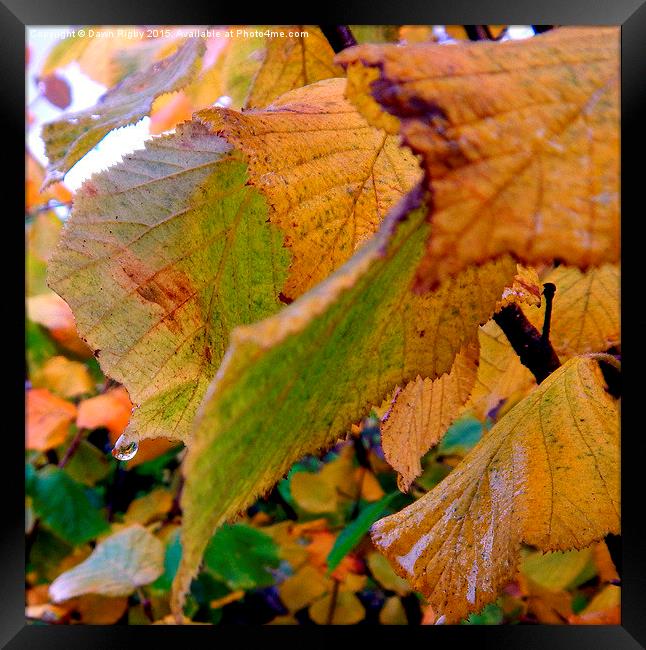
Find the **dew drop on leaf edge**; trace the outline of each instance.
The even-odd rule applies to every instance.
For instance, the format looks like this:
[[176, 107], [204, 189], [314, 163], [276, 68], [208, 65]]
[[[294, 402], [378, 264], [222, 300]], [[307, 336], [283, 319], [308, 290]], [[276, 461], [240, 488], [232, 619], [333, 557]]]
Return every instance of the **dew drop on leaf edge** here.
[[127, 461], [132, 459], [136, 454], [138, 450], [138, 443], [133, 440], [128, 440], [123, 433], [116, 442], [112, 452], [113, 457], [121, 461]]

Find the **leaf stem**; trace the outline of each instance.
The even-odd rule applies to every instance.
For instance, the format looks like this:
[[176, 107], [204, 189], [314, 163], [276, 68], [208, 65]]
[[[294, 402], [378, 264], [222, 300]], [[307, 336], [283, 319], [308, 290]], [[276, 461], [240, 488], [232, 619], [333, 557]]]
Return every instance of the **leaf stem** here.
[[544, 345], [549, 343], [549, 337], [553, 300], [556, 290], [556, 286], [552, 283], [547, 282], [543, 286], [543, 294], [545, 298], [546, 306], [541, 339]]

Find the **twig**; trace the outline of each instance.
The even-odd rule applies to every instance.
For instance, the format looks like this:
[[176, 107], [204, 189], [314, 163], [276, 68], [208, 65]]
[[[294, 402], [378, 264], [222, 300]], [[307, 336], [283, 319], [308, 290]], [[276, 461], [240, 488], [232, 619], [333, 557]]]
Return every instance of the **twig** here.
[[338, 25], [334, 26], [326, 25], [319, 25], [319, 27], [336, 54], [347, 48], [357, 45], [357, 42], [349, 27], [346, 25]]
[[151, 622], [154, 622], [154, 615], [153, 613], [150, 599], [146, 596], [141, 587], [137, 588], [137, 594], [141, 605], [146, 616]]
[[330, 606], [328, 612], [326, 621], [326, 625], [331, 625], [333, 620], [337, 602], [340, 583], [340, 581], [334, 578], [334, 584], [332, 592]]
[[58, 468], [64, 468], [69, 461], [77, 450], [84, 436], [87, 432], [87, 429], [83, 428], [79, 428], [76, 434], [65, 453], [63, 457], [58, 464]]

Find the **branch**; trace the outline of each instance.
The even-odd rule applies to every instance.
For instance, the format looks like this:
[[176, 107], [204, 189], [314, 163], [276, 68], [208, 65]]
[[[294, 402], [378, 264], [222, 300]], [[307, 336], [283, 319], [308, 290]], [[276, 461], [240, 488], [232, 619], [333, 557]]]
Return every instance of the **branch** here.
[[358, 44], [348, 25], [339, 25], [335, 26], [325, 25], [319, 25], [319, 27], [336, 54], [347, 48]]
[[520, 308], [516, 304], [505, 306], [500, 312], [494, 314], [493, 319], [501, 328], [523, 364], [532, 372], [539, 384], [561, 365], [560, 361], [549, 340], [543, 338], [542, 334], [529, 322]]

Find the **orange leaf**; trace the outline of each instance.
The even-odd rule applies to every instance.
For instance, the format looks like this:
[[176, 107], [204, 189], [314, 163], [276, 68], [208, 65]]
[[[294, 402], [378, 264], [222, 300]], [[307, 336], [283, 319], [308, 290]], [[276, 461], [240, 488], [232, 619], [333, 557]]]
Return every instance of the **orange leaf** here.
[[69, 430], [69, 424], [74, 420], [77, 410], [75, 405], [54, 395], [46, 389], [30, 389], [26, 397], [26, 415], [27, 419], [26, 448], [43, 451], [56, 447], [66, 441]]
[[101, 427], [107, 428], [114, 438], [114, 443], [128, 424], [132, 407], [126, 388], [120, 387], [108, 391], [104, 394], [85, 400], [79, 406], [77, 420], [77, 427], [82, 428], [93, 429]]
[[151, 110], [149, 130], [150, 134], [159, 134], [173, 128], [179, 123], [190, 119], [194, 108], [190, 100], [187, 96], [185, 92], [180, 90], [178, 93], [162, 95], [154, 101]]

